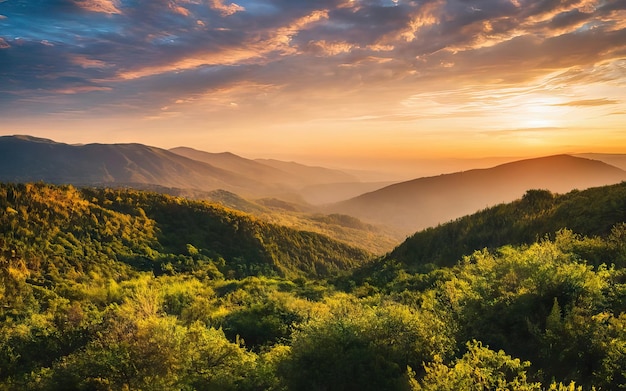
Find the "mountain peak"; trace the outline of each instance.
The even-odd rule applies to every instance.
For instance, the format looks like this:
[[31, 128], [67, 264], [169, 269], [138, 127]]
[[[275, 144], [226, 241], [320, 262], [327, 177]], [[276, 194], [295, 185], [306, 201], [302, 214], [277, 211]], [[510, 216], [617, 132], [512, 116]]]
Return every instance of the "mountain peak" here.
[[25, 141], [38, 143], [53, 144], [61, 144], [50, 139], [45, 138], [33, 137], [35, 136], [17, 134], [17, 135], [0, 136], [0, 138], [5, 139], [11, 139]]
[[600, 161], [576, 157], [569, 155], [554, 155], [545, 157], [516, 161], [485, 169], [478, 169], [430, 177], [420, 178], [392, 185], [334, 205], [331, 211], [352, 215], [370, 222], [385, 224], [402, 230], [407, 233], [434, 226], [500, 203], [512, 201], [520, 197], [529, 189], [545, 189], [557, 193], [563, 193], [576, 189], [582, 190], [591, 187], [613, 184], [626, 180], [626, 171]]

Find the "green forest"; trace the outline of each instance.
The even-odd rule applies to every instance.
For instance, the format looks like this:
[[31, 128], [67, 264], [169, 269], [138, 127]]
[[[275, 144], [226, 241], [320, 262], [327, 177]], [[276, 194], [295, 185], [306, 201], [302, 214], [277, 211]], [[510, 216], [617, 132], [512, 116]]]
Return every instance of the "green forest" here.
[[0, 390], [539, 390], [613, 390], [626, 389], [626, 183], [560, 195], [531, 189], [518, 201], [489, 208], [467, 217], [416, 233], [390, 253], [379, 258], [360, 248], [318, 233], [287, 228], [217, 204], [144, 191], [125, 189], [79, 188], [41, 184], [0, 184]]

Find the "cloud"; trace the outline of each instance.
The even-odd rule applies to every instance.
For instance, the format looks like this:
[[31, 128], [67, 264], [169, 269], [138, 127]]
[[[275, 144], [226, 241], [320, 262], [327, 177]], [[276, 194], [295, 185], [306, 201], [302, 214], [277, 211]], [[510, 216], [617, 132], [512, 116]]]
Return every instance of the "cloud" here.
[[75, 86], [77, 87], [72, 87], [61, 89], [54, 91], [56, 93], [70, 95], [84, 93], [100, 91], [110, 91], [113, 89], [109, 87], [89, 86]]
[[615, 105], [621, 103], [617, 100], [603, 98], [601, 99], [591, 99], [571, 101], [558, 104], [554, 106], [561, 106], [582, 107], [590, 107], [610, 105]]
[[103, 13], [110, 14], [120, 14], [122, 13], [118, 7], [120, 5], [118, 0], [74, 0], [75, 4], [79, 7], [87, 11]]
[[284, 55], [296, 53], [296, 49], [290, 45], [292, 37], [306, 27], [327, 17], [327, 12], [323, 10], [315, 10], [291, 22], [285, 26], [281, 26], [274, 31], [267, 32], [267, 36], [256, 36], [245, 42], [239, 44], [216, 48], [207, 52], [197, 51], [188, 56], [176, 60], [170, 63], [162, 64], [131, 70], [125, 70], [119, 73], [119, 78], [127, 80], [157, 75], [164, 73], [175, 72], [208, 66], [228, 66], [261, 62], [266, 54], [277, 51]]
[[[347, 118], [367, 118], [369, 110], [385, 107], [377, 118], [404, 121], [450, 114], [469, 117], [483, 115], [485, 106], [503, 99], [508, 113], [515, 109], [514, 93], [531, 94], [533, 90], [562, 98], [547, 105], [558, 111], [569, 107], [621, 105], [622, 97], [597, 91], [586, 95], [568, 88], [587, 83], [625, 83], [623, 59], [626, 55], [626, 3], [622, 0], [317, 0], [136, 0], [132, 2], [112, 0], [41, 0], [56, 8], [52, 12], [28, 3], [3, 2], [1, 50], [0, 91], [27, 107], [26, 99], [41, 101], [59, 93], [69, 108], [95, 107], [104, 112], [115, 109], [134, 111], [170, 106], [177, 100], [191, 106], [235, 85], [237, 94], [220, 99], [225, 110], [230, 102], [238, 103], [239, 112], [250, 106], [246, 100], [263, 107], [267, 93], [283, 110], [313, 116], [331, 104], [364, 112], [350, 112]], [[89, 101], [81, 101], [82, 94], [89, 94]], [[257, 86], [274, 86], [271, 91]], [[411, 108], [401, 105], [411, 100]], [[452, 92], [461, 94], [457, 100]]]
[[328, 42], [324, 40], [319, 41], [313, 41], [309, 42], [306, 46], [306, 50], [309, 51], [315, 55], [326, 56], [332, 56], [344, 53], [349, 53], [356, 46], [350, 43], [343, 41]]
[[187, 17], [191, 15], [191, 13], [188, 9], [177, 4], [173, 2], [169, 2], [169, 7], [173, 12], [181, 15]]
[[212, 9], [219, 11], [222, 16], [229, 16], [239, 12], [245, 11], [245, 8], [235, 3], [225, 4], [223, 0], [209, 0], [210, 5]]
[[92, 68], [102, 69], [111, 67], [114, 65], [109, 64], [104, 61], [86, 57], [86, 56], [76, 55], [71, 57], [71, 62], [85, 69]]

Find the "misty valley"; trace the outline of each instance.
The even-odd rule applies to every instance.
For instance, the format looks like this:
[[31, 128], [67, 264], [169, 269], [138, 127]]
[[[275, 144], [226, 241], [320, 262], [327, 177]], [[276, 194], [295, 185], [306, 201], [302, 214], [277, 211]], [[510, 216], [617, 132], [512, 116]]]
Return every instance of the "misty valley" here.
[[184, 147], [167, 150], [140, 144], [100, 144], [72, 145], [26, 136], [0, 136], [0, 390], [584, 390], [626, 389], [626, 155], [559, 155], [512, 161], [494, 166], [400, 181], [396, 179], [369, 181], [358, 173], [269, 159], [248, 159], [229, 153], [210, 153]]

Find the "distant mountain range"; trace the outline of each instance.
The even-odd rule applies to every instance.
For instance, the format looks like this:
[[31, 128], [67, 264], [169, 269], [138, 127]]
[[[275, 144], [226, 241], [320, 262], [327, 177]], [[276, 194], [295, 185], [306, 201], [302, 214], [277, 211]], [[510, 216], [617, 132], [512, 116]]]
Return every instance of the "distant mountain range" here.
[[225, 190], [247, 197], [259, 197], [283, 195], [286, 199], [288, 194], [297, 193], [300, 188], [310, 185], [357, 181], [356, 177], [337, 170], [276, 161], [254, 161], [229, 153], [214, 154], [181, 147], [170, 151], [140, 144], [101, 144], [71, 145], [29, 136], [0, 136], [0, 181], [64, 183], [83, 185], [113, 185], [146, 188], [163, 187], [206, 191]]
[[206, 163], [221, 169], [245, 175], [258, 181], [283, 187], [293, 190], [298, 190], [305, 186], [334, 183], [355, 182], [360, 181], [355, 176], [336, 170], [320, 167], [312, 167], [293, 162], [287, 162], [269, 159], [261, 159], [253, 160], [244, 158], [228, 152], [222, 153], [212, 153], [201, 151], [186, 147], [178, 147], [169, 150], [169, 151], [194, 160]]
[[[138, 144], [98, 144], [72, 145], [29, 136], [2, 136], [0, 140], [0, 182], [39, 182], [146, 189], [178, 195], [209, 199], [227, 197], [235, 207], [247, 200], [256, 200], [246, 208], [291, 211], [295, 213], [312, 213], [319, 211], [354, 216], [373, 224], [381, 224], [406, 234], [451, 220], [487, 207], [519, 198], [529, 189], [546, 189], [557, 193], [626, 181], [626, 155], [588, 154], [574, 156], [562, 155], [516, 161], [489, 168], [421, 178], [394, 184], [387, 182], [360, 182], [357, 176], [339, 170], [268, 159], [247, 159], [231, 153], [209, 153], [186, 147], [180, 147], [169, 150]], [[308, 204], [327, 204], [322, 210]]]
[[544, 189], [559, 193], [564, 193], [574, 189], [582, 190], [591, 187], [618, 183], [626, 179], [626, 171], [600, 161], [566, 155], [559, 155], [541, 158], [530, 159], [504, 164], [488, 169], [480, 169], [412, 180], [396, 184], [332, 205], [329, 209], [334, 212], [351, 215], [371, 222], [388, 225], [410, 233], [451, 220], [500, 203], [512, 201], [519, 198], [529, 189]]

